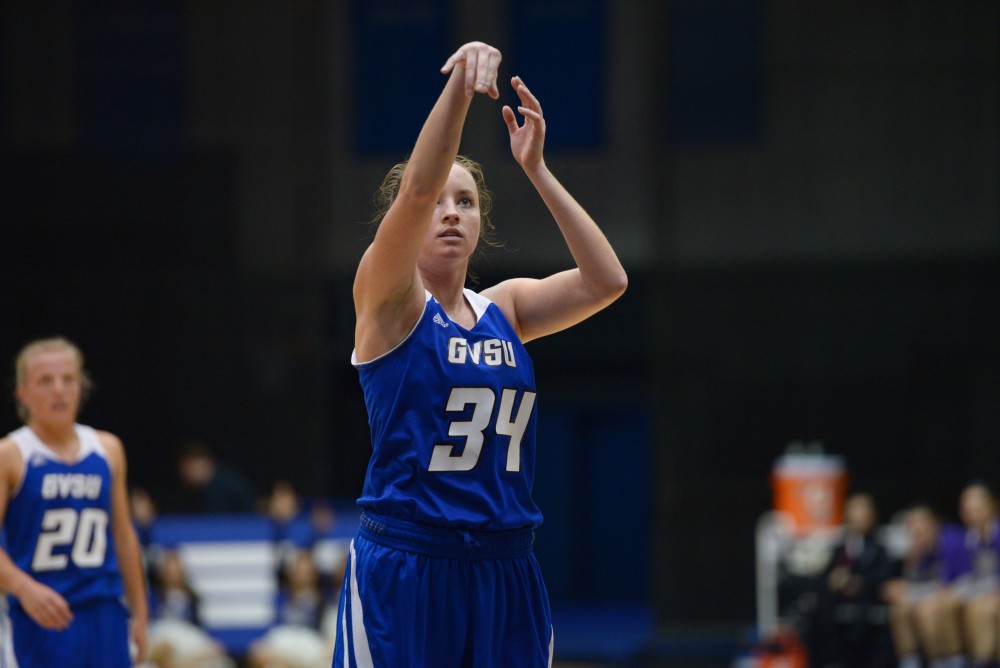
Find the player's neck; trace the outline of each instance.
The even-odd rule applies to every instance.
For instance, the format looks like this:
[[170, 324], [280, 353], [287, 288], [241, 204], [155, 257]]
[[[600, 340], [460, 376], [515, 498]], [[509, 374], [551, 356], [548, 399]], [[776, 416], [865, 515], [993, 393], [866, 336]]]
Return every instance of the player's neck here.
[[43, 443], [56, 453], [62, 455], [74, 455], [79, 446], [74, 423], [70, 422], [49, 423], [37, 421], [31, 421], [28, 426]]
[[451, 307], [457, 307], [461, 305], [464, 299], [464, 288], [466, 280], [468, 263], [467, 259], [461, 262], [455, 262], [445, 265], [428, 263], [419, 267], [420, 276], [424, 286], [446, 310]]

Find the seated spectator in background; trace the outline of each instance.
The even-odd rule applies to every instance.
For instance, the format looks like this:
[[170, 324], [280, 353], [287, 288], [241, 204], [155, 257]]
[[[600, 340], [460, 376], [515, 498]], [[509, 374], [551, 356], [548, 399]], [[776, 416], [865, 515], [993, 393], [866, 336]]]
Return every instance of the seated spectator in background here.
[[144, 571], [147, 581], [151, 581], [155, 574], [155, 565], [158, 561], [160, 546], [156, 544], [153, 538], [153, 525], [157, 516], [157, 508], [149, 493], [143, 487], [135, 487], [129, 491], [129, 502], [131, 514], [142, 553]]
[[271, 521], [273, 529], [273, 539], [276, 550], [276, 559], [278, 566], [278, 577], [280, 581], [286, 563], [301, 549], [310, 548], [314, 541], [311, 531], [303, 531], [303, 527], [308, 528], [308, 523], [302, 521], [302, 504], [298, 494], [290, 482], [280, 478], [274, 484], [271, 492], [266, 501], [264, 512]]
[[[973, 667], [987, 666], [998, 658], [998, 639], [997, 626], [1000, 621], [1000, 572], [1000, 533], [995, 496], [985, 483], [975, 481], [963, 490], [960, 497], [960, 515], [965, 528], [963, 540], [954, 544], [951, 549], [945, 551], [946, 578], [950, 584], [938, 615], [945, 617], [957, 615], [961, 622], [967, 655]], [[958, 658], [953, 658], [951, 666], [961, 665]]]
[[279, 479], [274, 484], [266, 506], [266, 513], [277, 526], [286, 526], [300, 515], [301, 507], [299, 496], [294, 487], [288, 480]]
[[137, 535], [144, 550], [148, 549], [152, 542], [151, 529], [157, 515], [156, 506], [148, 492], [143, 487], [135, 487], [131, 489], [129, 499], [132, 517], [136, 530]]
[[227, 655], [223, 647], [203, 630], [199, 627], [180, 620], [163, 619], [151, 622], [149, 632], [149, 657], [137, 668], [237, 668], [236, 662]]
[[283, 571], [277, 605], [278, 623], [250, 647], [249, 665], [256, 668], [327, 668], [332, 660], [334, 637], [323, 633], [321, 629], [335, 629], [336, 612], [335, 604], [337, 599], [332, 590], [321, 578], [310, 550], [300, 550], [287, 563]]
[[887, 665], [891, 660], [891, 649], [884, 623], [884, 606], [881, 596], [882, 587], [892, 575], [892, 564], [884, 548], [876, 539], [877, 514], [873, 498], [867, 493], [855, 493], [847, 499], [845, 507], [845, 523], [843, 536], [834, 549], [827, 567], [821, 575], [819, 604], [817, 608], [817, 635], [811, 648], [812, 665], [851, 668]]
[[179, 553], [174, 550], [165, 550], [159, 556], [159, 562], [151, 578], [150, 615], [152, 619], [172, 619], [185, 621], [196, 625], [200, 623], [198, 610], [199, 600], [196, 593], [189, 583]]
[[906, 510], [903, 521], [908, 539], [907, 549], [901, 560], [898, 576], [885, 584], [884, 596], [890, 605], [890, 629], [900, 668], [921, 668], [923, 655], [931, 658], [948, 657], [958, 652], [959, 631], [957, 617], [949, 628], [937, 628], [941, 621], [936, 612], [937, 601], [943, 588], [944, 566], [942, 552], [942, 529], [938, 517], [928, 505], [917, 504]]
[[177, 455], [177, 467], [181, 490], [173, 512], [236, 513], [254, 512], [256, 504], [256, 495], [253, 487], [244, 475], [229, 465], [218, 461], [207, 445], [200, 441], [189, 441], [181, 446]]
[[236, 664], [226, 653], [222, 645], [209, 636], [199, 625], [198, 596], [188, 582], [183, 563], [178, 552], [174, 550], [165, 550], [160, 553], [158, 562], [152, 570], [150, 603], [151, 619], [149, 630], [149, 656], [144, 668], [235, 668]]

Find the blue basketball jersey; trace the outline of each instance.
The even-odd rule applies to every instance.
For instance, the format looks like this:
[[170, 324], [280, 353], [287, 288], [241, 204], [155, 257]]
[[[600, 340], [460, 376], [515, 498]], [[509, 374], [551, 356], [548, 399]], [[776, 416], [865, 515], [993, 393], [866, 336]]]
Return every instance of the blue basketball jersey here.
[[[4, 523], [8, 554], [18, 567], [61, 594], [72, 607], [95, 600], [121, 597], [123, 590], [114, 544], [110, 529], [112, 475], [106, 453], [95, 429], [77, 424], [76, 432], [80, 447], [76, 462], [63, 462], [27, 426], [10, 433], [22, 456], [24, 469], [21, 483], [10, 498]], [[18, 607], [17, 599], [11, 598], [12, 605]]]
[[359, 506], [370, 512], [422, 524], [463, 529], [500, 530], [538, 526], [543, 518], [531, 497], [535, 459], [536, 395], [533, 365], [521, 341], [500, 309], [486, 298], [467, 289], [465, 295], [479, 319], [468, 331], [451, 320], [429, 292], [423, 313], [407, 338], [391, 351], [374, 360], [356, 364], [369, 416], [373, 449]]

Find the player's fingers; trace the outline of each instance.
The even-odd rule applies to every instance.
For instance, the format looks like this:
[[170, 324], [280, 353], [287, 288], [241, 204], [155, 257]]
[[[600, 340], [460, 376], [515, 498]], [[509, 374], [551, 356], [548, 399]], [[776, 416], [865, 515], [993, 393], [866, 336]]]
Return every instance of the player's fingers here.
[[441, 73], [447, 73], [454, 69], [457, 65], [465, 65], [470, 53], [474, 53], [474, 49], [469, 44], [465, 44], [459, 48], [456, 52], [452, 54], [441, 68]]
[[541, 106], [538, 100], [522, 81], [520, 81], [516, 87], [518, 94], [524, 105], [532, 108], [541, 111]]
[[72, 623], [73, 619], [73, 615], [67, 602], [60, 597], [50, 603], [50, 613], [54, 624], [60, 629], [64, 629]]
[[499, 99], [499, 90], [497, 85], [498, 73], [502, 57], [499, 51], [492, 50], [488, 58], [488, 94], [493, 99]]
[[64, 630], [69, 627], [72, 621], [72, 615], [68, 613], [52, 608], [41, 611], [38, 615], [36, 621], [38, 621], [40, 626], [52, 630]]
[[465, 82], [466, 94], [471, 97], [475, 92], [476, 80], [478, 75], [479, 61], [479, 55], [475, 50], [470, 49], [465, 58]]
[[502, 116], [509, 132], [512, 134], [518, 130], [518, 126], [516, 117], [511, 107], [505, 105], [502, 108]]
[[538, 122], [542, 122], [542, 115], [537, 111], [523, 106], [519, 106], [518, 111], [524, 116]]
[[459, 63], [463, 60], [463, 57], [460, 50], [450, 56], [442, 67], [440, 71], [444, 74], [449, 72]]
[[[481, 54], [477, 60], [476, 79], [476, 93], [486, 93], [492, 86], [495, 75], [491, 76], [491, 59], [489, 55], [485, 54]], [[495, 69], [492, 70], [495, 73]]]

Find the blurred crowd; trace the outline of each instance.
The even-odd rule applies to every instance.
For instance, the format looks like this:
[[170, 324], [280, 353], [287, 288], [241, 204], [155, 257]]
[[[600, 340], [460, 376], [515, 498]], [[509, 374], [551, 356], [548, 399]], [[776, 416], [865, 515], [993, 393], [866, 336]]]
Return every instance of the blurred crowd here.
[[176, 547], [157, 543], [154, 527], [160, 514], [160, 503], [140, 486], [130, 491], [131, 511], [143, 547], [149, 587], [150, 624], [148, 657], [141, 668], [234, 668], [238, 665], [253, 668], [327, 668], [331, 663], [336, 630], [337, 607], [344, 562], [320, 554], [319, 538], [328, 535], [336, 519], [331, 506], [319, 500], [304, 500], [287, 480], [276, 480], [267, 496], [259, 499], [246, 477], [234, 466], [218, 461], [209, 446], [196, 440], [180, 447], [176, 461], [179, 486], [164, 506], [172, 513], [195, 514], [258, 513], [270, 519], [273, 533], [276, 590], [274, 623], [250, 644], [245, 655], [231, 657], [226, 647], [207, 632], [201, 615], [201, 596], [192, 584], [181, 552]]
[[1000, 667], [1000, 536], [996, 496], [987, 484], [977, 481], [964, 487], [957, 502], [959, 522], [946, 522], [933, 507], [919, 502], [897, 514], [890, 523], [898, 529], [895, 544], [878, 521], [875, 499], [868, 493], [854, 493], [845, 500], [843, 530], [820, 566], [809, 573], [784, 573], [779, 590], [781, 613], [802, 640], [810, 666], [822, 668], [995, 668]]

